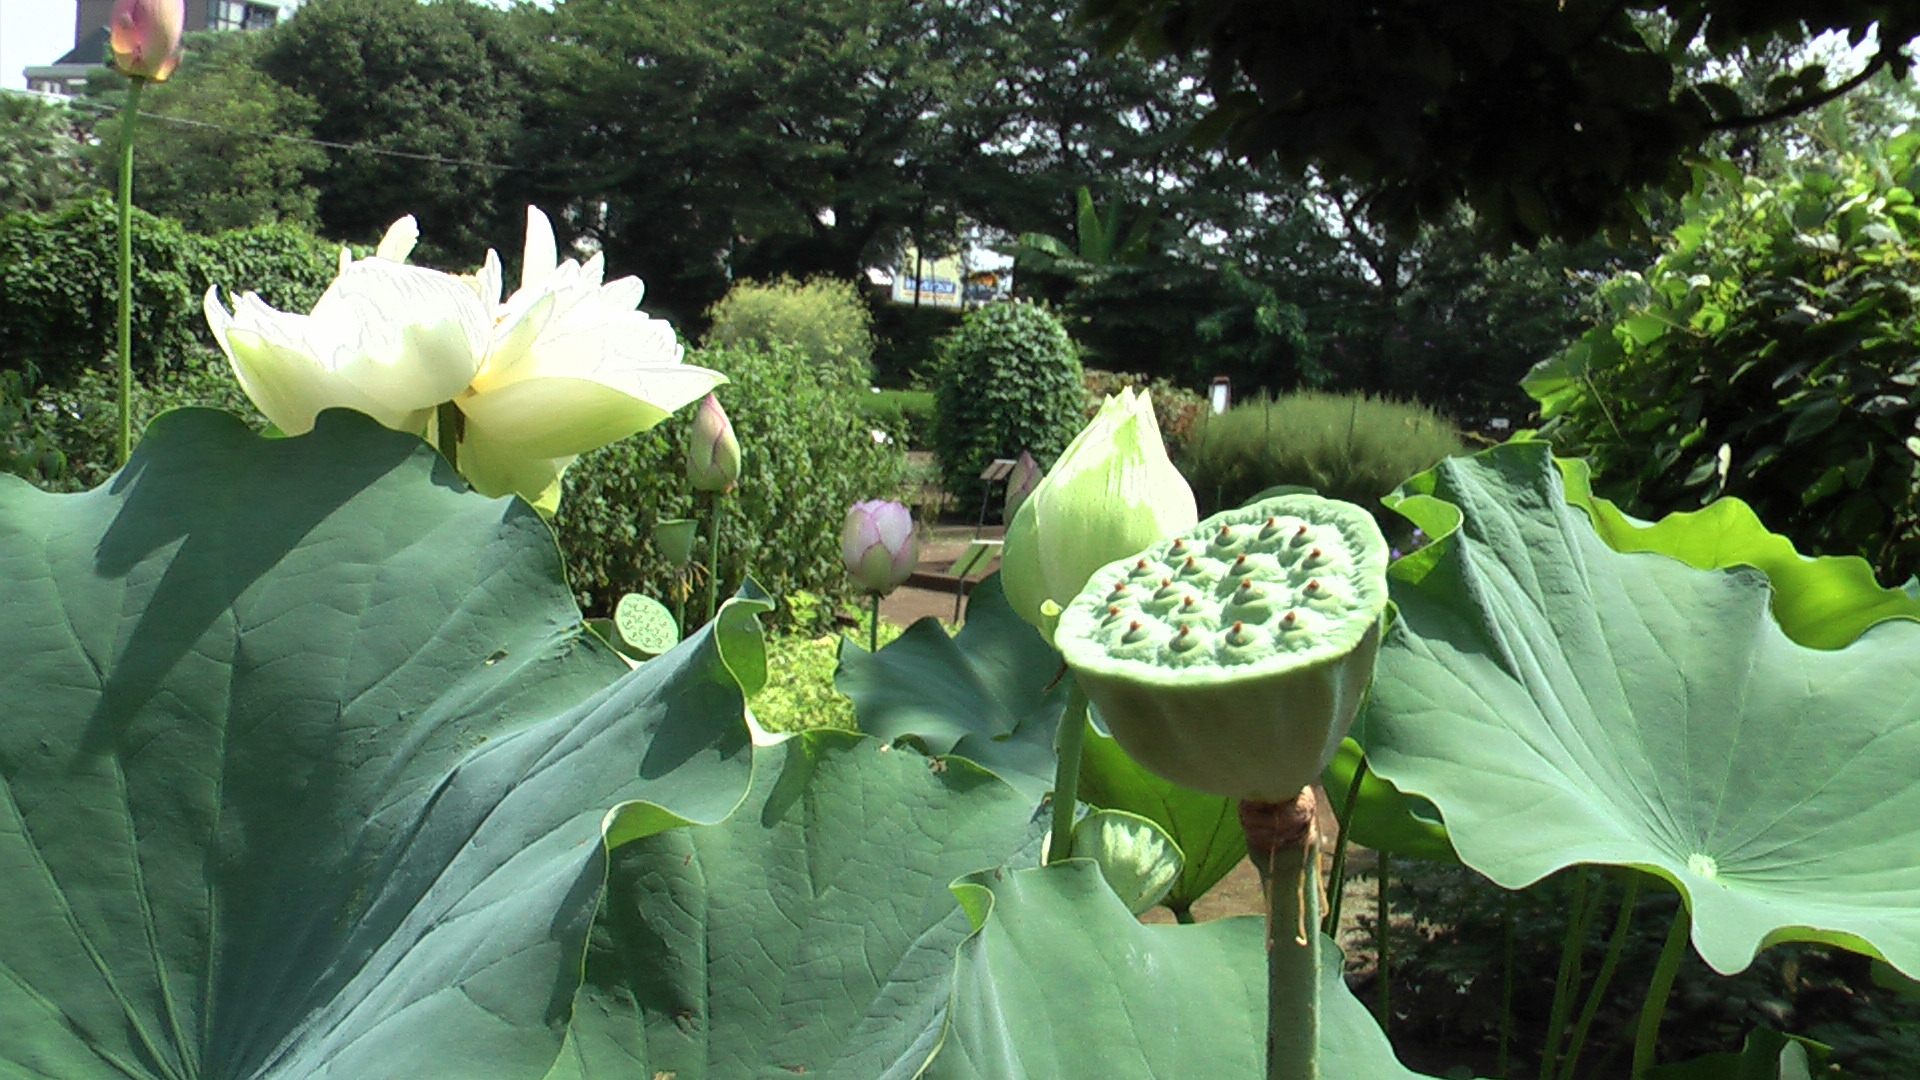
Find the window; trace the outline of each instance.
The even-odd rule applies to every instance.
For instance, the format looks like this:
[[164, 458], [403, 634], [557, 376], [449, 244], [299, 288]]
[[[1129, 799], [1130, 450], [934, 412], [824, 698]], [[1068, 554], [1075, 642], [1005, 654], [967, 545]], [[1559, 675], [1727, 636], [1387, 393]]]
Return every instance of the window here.
[[278, 19], [278, 9], [273, 6], [241, 0], [210, 0], [208, 27], [218, 30], [247, 30], [264, 29], [274, 26]]

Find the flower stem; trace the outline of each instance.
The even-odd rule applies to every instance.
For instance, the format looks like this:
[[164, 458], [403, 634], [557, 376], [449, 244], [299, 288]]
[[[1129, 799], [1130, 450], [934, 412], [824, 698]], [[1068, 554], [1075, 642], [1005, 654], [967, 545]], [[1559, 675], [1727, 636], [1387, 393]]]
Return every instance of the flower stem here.
[[1676, 911], [1665, 943], [1660, 954], [1640, 1015], [1634, 1047], [1630, 1076], [1637, 1079], [1653, 1066], [1656, 1053], [1658, 1033], [1670, 991], [1689, 940], [1690, 920], [1684, 897]]
[[1574, 895], [1555, 984], [1540, 1072], [1541, 1077], [1550, 1078], [1556, 1075], [1561, 1043], [1580, 981], [1580, 960], [1594, 909], [1598, 906], [1598, 890], [1592, 889], [1588, 871], [1582, 868], [1575, 871]]
[[1047, 862], [1053, 864], [1071, 856], [1072, 831], [1077, 803], [1077, 792], [1088, 707], [1088, 700], [1077, 682], [1069, 676], [1069, 694], [1056, 736], [1056, 776], [1052, 800], [1051, 833], [1049, 842]]
[[1390, 1032], [1391, 1008], [1391, 955], [1390, 950], [1391, 916], [1388, 892], [1391, 873], [1391, 856], [1387, 851], [1379, 851], [1376, 872], [1376, 906], [1375, 921], [1378, 989], [1377, 1020], [1383, 1032]]
[[135, 129], [139, 113], [139, 99], [146, 80], [134, 77], [130, 82], [123, 116], [117, 209], [118, 241], [117, 265], [118, 281], [118, 330], [117, 353], [118, 409], [118, 462], [123, 465], [130, 459], [132, 442], [131, 399], [132, 390], [131, 353], [131, 213]]
[[441, 403], [437, 408], [436, 419], [436, 432], [437, 448], [451, 467], [458, 469], [458, 439], [461, 415], [457, 406], [451, 401]]
[[1357, 765], [1342, 802], [1329, 877], [1329, 903], [1323, 931], [1338, 941], [1343, 903], [1345, 864], [1351, 821], [1357, 805], [1357, 801], [1368, 767], [1366, 758], [1362, 756]]
[[1510, 1074], [1509, 1059], [1514, 1024], [1513, 1001], [1515, 956], [1514, 893], [1502, 891], [1502, 1000], [1496, 1070], [1496, 1075], [1503, 1078]]
[[1317, 844], [1313, 828], [1315, 798], [1310, 787], [1289, 803], [1240, 802], [1239, 811], [1252, 862], [1260, 873], [1268, 911], [1267, 935], [1269, 1011], [1266, 1044], [1267, 1080], [1318, 1080], [1319, 987], [1320, 935], [1318, 930], [1321, 887]]
[[706, 619], [710, 623], [717, 613], [717, 601], [720, 577], [720, 546], [721, 524], [724, 511], [725, 501], [723, 493], [713, 493], [712, 498], [709, 540], [709, 574]]
[[1578, 1060], [1588, 1033], [1623, 953], [1641, 883], [1639, 873], [1632, 873], [1627, 882], [1625, 891], [1620, 901], [1617, 919], [1599, 970], [1575, 1026], [1560, 1075], [1565, 1080], [1573, 1080]]
[[877, 653], [879, 632], [881, 596], [876, 592], [871, 598], [871, 619], [869, 631], [869, 654]]

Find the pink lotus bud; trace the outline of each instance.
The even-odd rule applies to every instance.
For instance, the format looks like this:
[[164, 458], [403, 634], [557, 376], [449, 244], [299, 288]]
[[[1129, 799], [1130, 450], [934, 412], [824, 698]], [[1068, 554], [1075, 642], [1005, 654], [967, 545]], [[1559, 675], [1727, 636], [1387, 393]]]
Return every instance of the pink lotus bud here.
[[919, 541], [909, 510], [898, 502], [873, 500], [855, 504], [847, 515], [841, 539], [843, 561], [854, 582], [865, 592], [883, 596], [892, 592], [911, 575], [918, 560]]
[[1038, 485], [1043, 477], [1043, 472], [1030, 452], [1023, 449], [1008, 479], [1002, 521], [1010, 525], [1019, 507]]
[[185, 19], [185, 0], [116, 0], [110, 15], [110, 45], [115, 68], [129, 77], [157, 82], [165, 82], [178, 66], [182, 55], [181, 41]]
[[687, 461], [687, 474], [695, 490], [710, 492], [724, 492], [732, 489], [739, 478], [741, 466], [741, 450], [729, 419], [714, 394], [709, 393], [702, 402], [694, 418], [689, 438]]

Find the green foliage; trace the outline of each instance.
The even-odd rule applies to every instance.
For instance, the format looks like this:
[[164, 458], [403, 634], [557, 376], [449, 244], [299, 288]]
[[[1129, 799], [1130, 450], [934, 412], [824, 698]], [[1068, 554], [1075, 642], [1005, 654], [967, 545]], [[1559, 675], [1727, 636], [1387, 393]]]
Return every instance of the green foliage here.
[[[863, 643], [869, 640], [870, 608], [860, 604], [858, 626], [816, 635], [807, 627], [806, 600], [819, 605], [820, 599], [801, 592], [800, 603], [788, 602], [791, 608], [789, 621], [796, 631], [771, 635], [767, 641], [768, 682], [751, 702], [756, 720], [770, 732], [795, 732], [823, 728], [859, 731], [853, 702], [835, 688], [837, 657], [843, 638]], [[882, 647], [901, 637], [902, 629], [882, 618], [879, 637]]]
[[263, 440], [226, 414], [194, 409], [162, 420], [113, 484], [81, 496], [53, 496], [0, 476], [0, 559], [9, 581], [0, 594], [0, 695], [33, 722], [0, 724], [0, 802], [11, 816], [0, 836], [0, 864], [34, 871], [0, 875], [0, 909], [34, 932], [1, 934], [0, 1074], [150, 1080], [207, 1074], [541, 1078], [561, 1052], [571, 997], [606, 885], [609, 842], [728, 816], [749, 788], [753, 754], [733, 671], [760, 650], [749, 603], [731, 603], [718, 629], [633, 672], [581, 626], [546, 524], [529, 508], [463, 492], [428, 446], [347, 411], [329, 412], [301, 439]]
[[936, 407], [933, 392], [924, 390], [877, 390], [859, 397], [863, 413], [875, 427], [886, 431], [907, 449], [924, 449], [932, 446]]
[[1727, 184], [1691, 206], [1687, 217], [1646, 272], [1621, 274], [1606, 285], [1609, 315], [1557, 358], [1540, 365], [1525, 382], [1547, 421], [1542, 431], [1563, 453], [1591, 458], [1597, 491], [1642, 517], [1695, 507], [1721, 495], [1737, 496], [1805, 551], [1864, 555], [1886, 581], [1900, 581], [1920, 570], [1920, 394], [1920, 302], [1920, 211], [1912, 196], [1920, 176], [1920, 136], [1905, 136], [1875, 152], [1808, 164], [1787, 178]]
[[[80, 370], [69, 383], [33, 386], [15, 372], [0, 372], [0, 416], [19, 421], [8, 437], [17, 444], [10, 454], [0, 442], [0, 471], [14, 473], [47, 490], [84, 491], [105, 482], [117, 468], [117, 379], [107, 366], [95, 364]], [[135, 440], [150, 422], [168, 410], [190, 406], [209, 406], [225, 409], [261, 427], [258, 416], [223, 358], [197, 352], [173, 366], [135, 379], [131, 405]]]
[[956, 328], [962, 317], [961, 312], [928, 306], [916, 307], [904, 304], [880, 303], [873, 307], [875, 341], [874, 384], [884, 388], [920, 387], [937, 364], [940, 342]]
[[1231, 407], [1224, 415], [1205, 415], [1185, 449], [1181, 464], [1203, 509], [1238, 506], [1267, 488], [1284, 485], [1300, 486], [1371, 509], [1381, 518], [1380, 501], [1405, 479], [1464, 449], [1459, 434], [1449, 423], [1422, 405], [1355, 394], [1337, 395], [1308, 391], [1270, 399], [1264, 397]]
[[1155, 415], [1164, 441], [1171, 447], [1184, 446], [1202, 420], [1209, 408], [1204, 397], [1165, 378], [1151, 378], [1138, 372], [1114, 372], [1090, 368], [1083, 371], [1083, 382], [1086, 392], [1085, 418], [1090, 421], [1098, 412], [1105, 398], [1129, 386], [1150, 392]]
[[[1313, 172], [1331, 184], [1364, 188], [1376, 218], [1404, 236], [1470, 206], [1481, 232], [1504, 246], [1552, 237], [1580, 239], [1602, 229], [1642, 226], [1647, 189], [1681, 193], [1690, 185], [1689, 165], [1713, 130], [1741, 130], [1821, 103], [1826, 85], [1841, 85], [1821, 50], [1805, 49], [1797, 69], [1769, 83], [1763, 101], [1749, 104], [1730, 84], [1730, 62], [1749, 48], [1779, 42], [1791, 49], [1834, 30], [1856, 43], [1879, 32], [1869, 71], [1908, 72], [1906, 45], [1920, 30], [1920, 13], [1902, 0], [1661, 0], [1644, 3], [1472, 4], [1437, 17], [1429, 4], [1333, 5], [1296, 0], [1254, 5], [1225, 0], [1093, 0], [1085, 12], [1115, 47], [1131, 40], [1150, 53], [1207, 58], [1206, 89], [1218, 104], [1196, 135], [1293, 176]], [[1697, 38], [1710, 64], [1688, 55]]]
[[[855, 390], [825, 381], [807, 357], [788, 346], [768, 349], [704, 349], [689, 355], [688, 362], [725, 372], [732, 381], [718, 390], [743, 450], [743, 462], [738, 491], [724, 498], [722, 593], [729, 592], [749, 575], [779, 596], [803, 589], [840, 601], [851, 596], [839, 550], [838, 534], [849, 507], [857, 500], [895, 495], [903, 464], [899, 450], [875, 444]], [[622, 593], [635, 592], [665, 599], [674, 593], [673, 573], [647, 541], [657, 520], [698, 516], [702, 521], [695, 559], [704, 562], [709, 499], [695, 502], [684, 481], [684, 446], [690, 415], [687, 410], [650, 431], [582, 457], [565, 475], [566, 492], [556, 524], [576, 591], [589, 611], [609, 611]]]
[[[132, 216], [132, 353], [135, 372], [152, 372], [216, 347], [199, 311], [208, 286], [248, 288], [283, 310], [306, 311], [335, 276], [337, 251], [319, 237], [290, 225], [268, 225], [206, 237], [190, 233], [176, 223], [135, 209]], [[40, 380], [62, 384], [115, 350], [117, 218], [112, 202], [103, 196], [46, 215], [16, 214], [0, 220], [0, 360], [7, 368], [33, 370]]]
[[791, 346], [819, 369], [823, 380], [863, 390], [871, 383], [874, 346], [871, 317], [857, 287], [848, 281], [817, 277], [801, 282], [786, 276], [766, 283], [744, 281], [738, 283], [706, 313], [710, 325], [702, 341], [709, 347], [766, 349], [778, 345]]
[[[150, 85], [142, 94], [135, 152], [135, 199], [142, 209], [178, 221], [190, 231], [206, 233], [278, 222], [312, 228], [316, 223], [317, 191], [309, 180], [329, 166], [328, 151], [308, 142], [319, 109], [312, 98], [275, 82], [254, 65], [264, 34], [205, 33], [191, 36], [181, 68], [167, 82]], [[96, 125], [97, 140], [91, 154], [98, 184], [107, 191], [116, 189], [121, 150], [121, 121], [117, 110], [124, 100], [127, 79], [108, 72], [90, 81], [86, 96], [108, 112]]]
[[541, 50], [531, 25], [543, 15], [454, 0], [310, 0], [294, 18], [264, 33], [256, 65], [286, 91], [317, 104], [310, 131], [318, 139], [372, 148], [385, 153], [332, 152], [313, 179], [320, 193], [317, 209], [322, 233], [372, 243], [401, 215], [416, 214], [422, 235], [415, 262], [468, 272], [490, 244], [512, 258], [519, 250], [526, 204], [540, 191], [553, 211], [551, 191], [536, 184], [545, 159], [527, 148], [528, 132], [538, 128], [535, 67]]
[[981, 471], [995, 458], [1016, 458], [1025, 449], [1047, 468], [1085, 422], [1082, 372], [1074, 344], [1050, 310], [1027, 302], [988, 305], [971, 312], [945, 343], [932, 381], [937, 407], [933, 442], [941, 464], [943, 486], [965, 506], [979, 502]]
[[12, 93], [0, 93], [0, 216], [18, 212], [47, 212], [68, 200], [94, 191], [84, 158], [83, 125], [79, 114], [63, 103]]

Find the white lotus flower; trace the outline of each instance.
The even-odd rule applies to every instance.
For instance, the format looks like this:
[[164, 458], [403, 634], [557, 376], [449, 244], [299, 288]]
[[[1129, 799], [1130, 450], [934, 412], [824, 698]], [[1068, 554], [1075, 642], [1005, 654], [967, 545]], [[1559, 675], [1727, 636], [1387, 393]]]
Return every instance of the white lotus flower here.
[[475, 488], [491, 496], [511, 491], [540, 503], [575, 456], [648, 429], [727, 380], [719, 372], [683, 364], [683, 349], [668, 324], [636, 310], [645, 290], [640, 279], [629, 276], [605, 283], [603, 258], [559, 261], [550, 222], [538, 208], [529, 207], [520, 288], [503, 301], [500, 259], [492, 251], [471, 284], [493, 311], [494, 333], [487, 359], [467, 390], [455, 399], [464, 420], [458, 449], [461, 468]]
[[398, 255], [354, 261], [343, 251], [340, 272], [307, 315], [277, 311], [251, 292], [241, 294], [230, 313], [220, 301], [217, 286], [209, 288], [202, 305], [213, 333], [249, 398], [281, 431], [294, 436], [311, 430], [318, 412], [329, 407], [352, 407], [397, 430], [423, 433], [432, 409], [467, 389], [485, 360], [493, 328], [489, 310], [460, 278], [400, 262], [411, 247], [412, 219], [407, 217], [390, 230], [380, 250]]
[[478, 274], [462, 277], [404, 264], [419, 235], [411, 216], [393, 224], [371, 258], [356, 260], [343, 249], [338, 275], [308, 316], [276, 311], [250, 292], [241, 296], [230, 313], [211, 288], [204, 301], [207, 319], [249, 397], [274, 424], [292, 436], [310, 431], [319, 410], [352, 407], [393, 428], [437, 439], [437, 406], [451, 402], [458, 410], [457, 466], [477, 490], [492, 497], [514, 492], [545, 507], [555, 505], [559, 476], [577, 455], [647, 429], [727, 380], [720, 373], [682, 364], [683, 351], [668, 324], [636, 311], [644, 286], [632, 276], [605, 283], [602, 259], [559, 261], [549, 220], [539, 210], [529, 207], [521, 287], [503, 302], [500, 261], [491, 250]]

